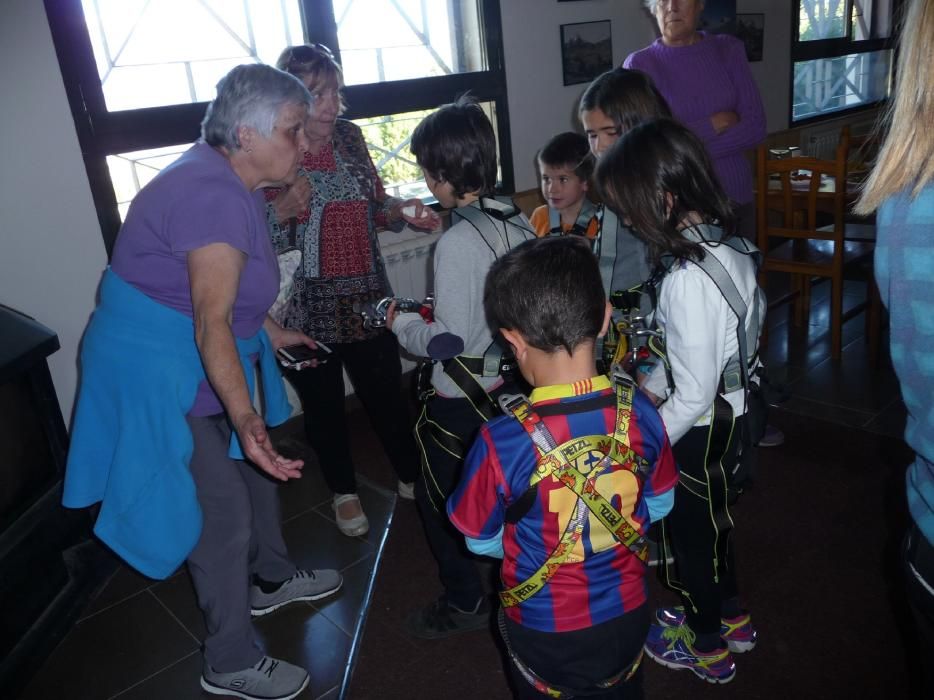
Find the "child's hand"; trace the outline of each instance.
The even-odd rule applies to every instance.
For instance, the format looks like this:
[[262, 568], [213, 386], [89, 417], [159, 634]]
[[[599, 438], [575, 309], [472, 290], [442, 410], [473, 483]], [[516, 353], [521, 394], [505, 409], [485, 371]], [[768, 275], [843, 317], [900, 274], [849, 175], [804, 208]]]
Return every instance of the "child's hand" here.
[[394, 299], [390, 304], [387, 310], [386, 315], [386, 326], [387, 330], [391, 330], [393, 323], [395, 319], [398, 314], [396, 307], [396, 302]]
[[653, 393], [642, 386], [640, 386], [640, 389], [643, 393], [646, 396], [650, 399], [655, 407], [657, 407], [662, 403], [662, 399]]

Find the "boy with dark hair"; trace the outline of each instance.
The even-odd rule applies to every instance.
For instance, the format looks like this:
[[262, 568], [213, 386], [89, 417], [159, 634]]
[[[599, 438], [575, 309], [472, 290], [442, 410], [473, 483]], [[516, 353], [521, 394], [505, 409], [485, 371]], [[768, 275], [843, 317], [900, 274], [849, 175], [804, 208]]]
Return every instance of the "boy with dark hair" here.
[[573, 132], [564, 132], [550, 139], [538, 154], [538, 166], [540, 174], [542, 194], [547, 203], [537, 208], [529, 219], [538, 237], [569, 234], [583, 236], [592, 241], [599, 231], [600, 223], [597, 214], [597, 208], [587, 197], [590, 179], [595, 163], [586, 136]]
[[409, 630], [418, 637], [433, 639], [488, 626], [490, 608], [474, 558], [464, 548], [463, 540], [450, 524], [444, 510], [445, 501], [459, 480], [463, 458], [480, 425], [498, 412], [493, 397], [503, 386], [501, 347], [494, 340], [484, 314], [482, 299], [484, 279], [491, 264], [514, 246], [534, 237], [527, 220], [510, 201], [492, 197], [497, 171], [495, 138], [492, 125], [480, 106], [465, 97], [430, 114], [414, 129], [411, 148], [430, 188], [442, 207], [452, 208], [452, 226], [439, 238], [434, 255], [434, 312], [431, 324], [418, 313], [396, 313], [391, 306], [386, 323], [406, 350], [415, 355], [430, 358], [430, 384], [423, 392], [423, 405], [415, 430], [422, 457], [422, 478], [416, 481], [415, 494], [430, 548], [438, 564], [444, 593], [437, 602], [415, 612], [409, 619]]
[[584, 241], [575, 237], [551, 237], [521, 245], [494, 263], [486, 281], [484, 302], [490, 321], [513, 347], [522, 374], [535, 388], [530, 397], [500, 397], [507, 415], [484, 424], [465, 462], [465, 473], [446, 507], [452, 523], [465, 535], [470, 550], [502, 558], [499, 627], [510, 655], [519, 698], [598, 696], [602, 698], [641, 697], [641, 675], [637, 673], [648, 625], [644, 532], [670, 510], [678, 477], [665, 429], [651, 401], [621, 374], [612, 381], [596, 371], [593, 343], [606, 331], [611, 312], [600, 282], [597, 261]]

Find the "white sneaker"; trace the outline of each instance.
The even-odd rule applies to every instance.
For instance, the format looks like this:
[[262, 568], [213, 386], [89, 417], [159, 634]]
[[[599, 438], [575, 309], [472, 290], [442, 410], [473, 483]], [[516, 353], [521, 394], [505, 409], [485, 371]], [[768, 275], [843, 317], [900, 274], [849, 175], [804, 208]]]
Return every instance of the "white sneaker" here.
[[[359, 501], [359, 497], [355, 494], [339, 494], [334, 496], [332, 507], [335, 513], [335, 517], [338, 528], [343, 535], [350, 536], [360, 536], [366, 534], [369, 529], [369, 523], [367, 517], [363, 511]], [[359, 515], [348, 518], [341, 517], [339, 507], [343, 504], [352, 501], [356, 501], [360, 511]]]
[[268, 656], [263, 656], [255, 666], [240, 671], [225, 673], [215, 672], [207, 662], [203, 664], [201, 687], [210, 694], [232, 696], [250, 700], [290, 700], [298, 695], [307, 687], [309, 680], [308, 673], [302, 668]]
[[400, 480], [397, 485], [397, 492], [400, 498], [407, 500], [415, 500], [415, 486], [414, 482], [407, 483]]

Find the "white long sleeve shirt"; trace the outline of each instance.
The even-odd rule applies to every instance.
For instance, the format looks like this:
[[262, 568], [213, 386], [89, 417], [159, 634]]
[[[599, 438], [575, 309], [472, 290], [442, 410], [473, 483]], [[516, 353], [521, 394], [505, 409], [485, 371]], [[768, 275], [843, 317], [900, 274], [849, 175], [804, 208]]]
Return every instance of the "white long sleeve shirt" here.
[[[677, 261], [661, 283], [655, 316], [659, 327], [663, 332], [675, 390], [669, 393], [664, 368], [659, 362], [653, 369], [645, 385], [647, 390], [660, 397], [667, 397], [658, 409], [666, 425], [671, 443], [675, 443], [694, 426], [709, 425], [714, 401], [722, 373], [728, 362], [738, 351], [737, 325], [738, 319], [715, 284], [702, 269], [691, 261]], [[747, 327], [754, 322], [759, 329], [765, 313], [765, 298], [758, 286], [752, 259], [725, 245], [701, 243], [708, 255], [714, 255], [726, 269], [749, 310], [746, 319]], [[732, 407], [735, 417], [746, 413], [745, 391], [735, 391], [723, 395]], [[759, 319], [753, 319], [755, 296], [759, 295]], [[749, 347], [746, 351], [752, 356], [756, 347]]]

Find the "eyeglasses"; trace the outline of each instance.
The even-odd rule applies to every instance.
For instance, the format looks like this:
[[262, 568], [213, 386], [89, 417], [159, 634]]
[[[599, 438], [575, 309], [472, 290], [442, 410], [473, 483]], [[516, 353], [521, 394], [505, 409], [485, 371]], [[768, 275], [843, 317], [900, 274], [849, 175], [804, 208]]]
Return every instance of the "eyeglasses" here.
[[331, 61], [335, 61], [333, 53], [326, 45], [318, 43], [313, 43], [292, 47], [287, 50], [286, 60], [282, 62], [288, 67], [285, 69], [292, 73], [292, 69], [301, 66], [306, 65], [322, 58]]
[[334, 58], [333, 52], [326, 45], [319, 43], [313, 43], [306, 45], [311, 48], [324, 54], [329, 58]]

